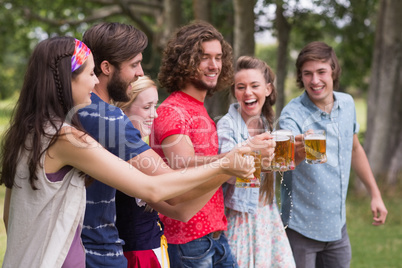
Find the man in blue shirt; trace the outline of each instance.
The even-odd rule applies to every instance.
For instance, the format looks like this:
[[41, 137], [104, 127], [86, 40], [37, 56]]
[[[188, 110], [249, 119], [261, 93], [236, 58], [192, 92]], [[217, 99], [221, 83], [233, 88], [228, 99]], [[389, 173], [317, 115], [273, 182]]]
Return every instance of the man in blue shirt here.
[[[302, 49], [296, 61], [298, 87], [306, 89], [303, 94], [289, 102], [282, 111], [279, 121], [280, 128], [292, 130], [301, 145], [296, 154], [299, 163], [295, 170], [285, 172], [281, 188], [282, 217], [298, 268], [325, 267], [341, 268], [350, 266], [351, 254], [351, 247], [346, 228], [346, 215], [345, 204], [351, 166], [364, 184], [372, 198], [371, 205], [373, 216], [373, 225], [383, 225], [388, 214], [374, 177], [371, 171], [367, 157], [357, 137], [359, 127], [356, 118], [354, 102], [350, 95], [333, 91], [338, 88], [341, 69], [334, 51], [331, 47], [322, 42], [312, 42]], [[305, 157], [304, 149], [301, 140], [303, 133], [311, 129], [322, 129], [326, 130], [327, 162], [323, 164], [308, 164], [301, 160]]]
[[[112, 23], [95, 25], [83, 35], [83, 42], [92, 47], [95, 64], [95, 73], [100, 81], [91, 96], [92, 104], [79, 111], [80, 120], [85, 130], [105, 147], [109, 151], [126, 161], [133, 159], [139, 155], [147, 155], [152, 152], [147, 144], [141, 140], [140, 132], [134, 128], [130, 121], [120, 109], [108, 103], [113, 99], [124, 101], [127, 97], [126, 90], [138, 77], [144, 74], [141, 66], [142, 52], [147, 45], [147, 38], [144, 33], [129, 25]], [[122, 249], [124, 241], [120, 239], [115, 225], [116, 215], [115, 200], [116, 190], [96, 180], [87, 187], [87, 202], [82, 233], [81, 237], [86, 251], [86, 267], [127, 267], [127, 262]], [[115, 38], [119, 34], [129, 46], [117, 48], [116, 44], [124, 41]], [[117, 34], [114, 38], [108, 42], [110, 33]], [[107, 49], [116, 51], [104, 53]], [[104, 47], [108, 43], [110, 47]]]

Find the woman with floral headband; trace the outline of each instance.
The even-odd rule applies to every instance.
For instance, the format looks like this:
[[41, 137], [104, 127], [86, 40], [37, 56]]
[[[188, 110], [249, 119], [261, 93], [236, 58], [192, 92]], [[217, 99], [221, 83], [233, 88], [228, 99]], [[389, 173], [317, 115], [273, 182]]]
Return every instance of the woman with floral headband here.
[[[3, 216], [7, 232], [7, 247], [2, 267], [85, 267], [85, 254], [80, 238], [86, 199], [85, 184], [89, 182], [84, 173], [129, 195], [140, 198], [147, 202], [157, 202], [177, 196], [207, 181], [212, 177], [221, 173], [246, 177], [251, 177], [254, 170], [253, 159], [242, 158], [241, 154], [251, 149], [240, 149], [213, 163], [195, 168], [152, 177], [147, 176], [107, 151], [92, 138], [82, 131], [76, 113], [78, 109], [91, 103], [90, 94], [98, 80], [94, 72], [93, 56], [87, 46], [80, 41], [70, 37], [54, 37], [39, 43], [33, 52], [29, 62], [23, 86], [10, 125], [2, 142], [0, 185], [4, 183], [7, 188]], [[235, 161], [243, 160], [243, 167], [235, 169]]]

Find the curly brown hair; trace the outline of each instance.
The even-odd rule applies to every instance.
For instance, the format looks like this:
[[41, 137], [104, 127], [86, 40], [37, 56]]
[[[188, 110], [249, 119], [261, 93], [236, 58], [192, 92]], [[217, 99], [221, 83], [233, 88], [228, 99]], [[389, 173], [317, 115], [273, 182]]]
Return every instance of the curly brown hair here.
[[216, 91], [223, 89], [231, 85], [233, 78], [232, 48], [225, 40], [221, 33], [210, 24], [202, 21], [196, 21], [180, 28], [169, 41], [164, 51], [160, 70], [158, 75], [158, 79], [160, 86], [166, 89], [170, 93], [181, 90], [188, 81], [195, 80], [199, 72], [198, 66], [199, 66], [203, 52], [202, 43], [206, 41], [218, 40], [221, 44], [222, 48], [222, 68], [218, 80], [217, 86], [213, 91], [209, 91], [207, 95], [211, 95]]

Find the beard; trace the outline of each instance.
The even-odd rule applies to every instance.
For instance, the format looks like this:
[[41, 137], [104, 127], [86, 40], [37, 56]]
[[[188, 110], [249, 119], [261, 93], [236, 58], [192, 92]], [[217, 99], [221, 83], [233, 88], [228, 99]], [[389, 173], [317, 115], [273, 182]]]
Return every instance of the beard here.
[[212, 85], [210, 85], [206, 83], [200, 79], [192, 79], [191, 82], [196, 89], [200, 91], [207, 91], [207, 95], [212, 95], [216, 90], [216, 84]]
[[124, 102], [128, 102], [130, 99], [128, 95], [127, 94], [127, 89], [129, 85], [130, 84], [124, 81], [120, 78], [120, 72], [118, 71], [119, 72], [114, 72], [109, 83], [107, 85], [107, 89], [109, 96], [113, 101]]

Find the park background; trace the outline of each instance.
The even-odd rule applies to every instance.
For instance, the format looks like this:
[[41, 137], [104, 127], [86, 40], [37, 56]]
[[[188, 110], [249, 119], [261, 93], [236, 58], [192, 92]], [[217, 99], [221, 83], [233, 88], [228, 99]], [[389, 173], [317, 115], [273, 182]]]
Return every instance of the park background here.
[[[87, 28], [101, 21], [116, 21], [131, 24], [145, 32], [149, 39], [149, 44], [144, 53], [143, 69], [145, 73], [156, 79], [162, 52], [169, 37], [178, 27], [195, 19], [205, 20], [213, 24], [233, 47], [234, 59], [241, 55], [254, 55], [266, 61], [273, 69], [277, 76], [276, 83], [278, 98], [275, 108], [277, 116], [290, 99], [299, 95], [301, 91], [296, 88], [294, 63], [298, 52], [308, 42], [317, 40], [324, 41], [334, 47], [342, 67], [342, 74], [339, 90], [350, 94], [355, 98], [358, 120], [361, 126], [359, 137], [365, 149], [389, 212], [386, 224], [377, 228], [371, 225], [370, 199], [362, 185], [352, 172], [347, 203], [347, 219], [353, 254], [351, 267], [402, 267], [402, 214], [402, 192], [401, 175], [402, 160], [402, 30], [402, 1], [396, 0], [90, 0], [86, 1], [70, 0], [0, 0], [0, 133], [6, 128], [21, 87], [26, 66], [31, 51], [39, 41], [55, 35], [69, 35], [80, 39]], [[227, 112], [228, 105], [233, 101], [226, 89], [207, 100], [205, 104], [212, 118], [216, 121]], [[4, 224], [0, 224], [0, 265], [6, 248], [6, 237]], [[0, 189], [0, 214], [3, 215], [4, 185]], [[166, 98], [167, 93], [160, 87], [160, 102]]]

